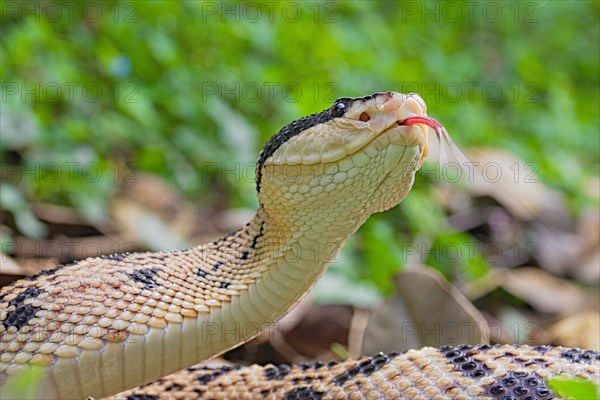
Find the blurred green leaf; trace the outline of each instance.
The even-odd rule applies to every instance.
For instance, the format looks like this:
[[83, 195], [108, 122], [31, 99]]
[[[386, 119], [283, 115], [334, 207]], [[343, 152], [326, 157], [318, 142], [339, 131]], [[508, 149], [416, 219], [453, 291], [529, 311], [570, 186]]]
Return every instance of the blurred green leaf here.
[[364, 279], [371, 281], [381, 290], [386, 294], [390, 294], [394, 289], [393, 276], [400, 270], [404, 263], [405, 254], [396, 240], [394, 229], [387, 223], [378, 216], [373, 216], [365, 225], [361, 231], [362, 245], [364, 260]]
[[551, 390], [559, 396], [563, 398], [578, 400], [596, 400], [600, 399], [600, 387], [590, 380], [579, 378], [569, 378], [559, 376], [548, 379], [547, 382]]
[[45, 369], [37, 366], [29, 366], [28, 370], [24, 373], [16, 377], [8, 384], [3, 389], [3, 398], [9, 399], [16, 398], [33, 398], [38, 392], [38, 388], [43, 377]]
[[0, 203], [3, 209], [5, 209], [13, 213], [15, 219], [15, 223], [20, 231], [29, 236], [35, 238], [41, 238], [45, 236], [47, 232], [46, 228], [33, 214], [29, 209], [25, 200], [17, 188], [11, 184], [5, 183], [0, 183]]
[[427, 264], [434, 267], [444, 274], [447, 278], [451, 279], [457, 276], [464, 276], [467, 280], [472, 281], [482, 277], [489, 270], [489, 266], [482, 255], [477, 242], [470, 235], [460, 232], [443, 234], [438, 235], [427, 253]]

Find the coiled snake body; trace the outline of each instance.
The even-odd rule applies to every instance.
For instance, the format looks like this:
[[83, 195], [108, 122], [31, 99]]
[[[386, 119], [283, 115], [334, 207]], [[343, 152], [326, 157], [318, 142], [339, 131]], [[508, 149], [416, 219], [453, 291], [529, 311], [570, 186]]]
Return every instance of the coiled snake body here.
[[[116, 398], [141, 399], [172, 398], [369, 398], [451, 398], [482, 397], [549, 398], [554, 395], [544, 384], [544, 378], [561, 373], [599, 381], [598, 352], [546, 347], [531, 348], [526, 346], [433, 348], [323, 365], [206, 369], [189, 367], [248, 340], [286, 313], [313, 285], [346, 240], [371, 214], [394, 207], [408, 194], [417, 171], [428, 152], [428, 125], [440, 131], [440, 126], [425, 115], [425, 103], [417, 96], [390, 92], [354, 99], [338, 99], [331, 108], [288, 124], [265, 145], [257, 163], [257, 188], [260, 205], [255, 217], [245, 227], [217, 241], [186, 250], [169, 252], [121, 254], [87, 259], [22, 279], [0, 291], [0, 381], [2, 390], [34, 365], [43, 370], [34, 397], [48, 399], [79, 399], [108, 396], [151, 381], [157, 382], [121, 395]], [[186, 367], [178, 374], [158, 379]]]

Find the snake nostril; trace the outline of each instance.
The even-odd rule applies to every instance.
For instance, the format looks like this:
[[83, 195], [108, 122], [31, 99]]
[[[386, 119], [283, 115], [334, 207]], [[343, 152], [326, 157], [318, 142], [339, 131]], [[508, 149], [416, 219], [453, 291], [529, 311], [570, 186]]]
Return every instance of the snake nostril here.
[[364, 112], [360, 114], [359, 120], [365, 122], [366, 122], [370, 120], [370, 115], [368, 113]]

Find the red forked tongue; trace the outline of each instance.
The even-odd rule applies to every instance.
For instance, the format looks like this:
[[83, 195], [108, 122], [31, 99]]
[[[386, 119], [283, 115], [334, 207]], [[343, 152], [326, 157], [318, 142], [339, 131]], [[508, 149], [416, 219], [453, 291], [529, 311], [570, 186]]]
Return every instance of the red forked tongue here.
[[398, 125], [403, 126], [409, 126], [417, 124], [423, 124], [429, 126], [436, 132], [440, 146], [439, 157], [440, 164], [444, 165], [448, 164], [446, 154], [446, 146], [449, 146], [451, 152], [459, 166], [463, 171], [468, 172], [470, 177], [472, 169], [467, 170], [471, 164], [464, 155], [453, 142], [444, 126], [433, 118], [425, 116], [413, 116], [398, 122]]
[[449, 137], [448, 133], [443, 125], [433, 118], [425, 116], [415, 116], [413, 117], [409, 117], [400, 122], [399, 121], [399, 125], [406, 125], [408, 126], [416, 124], [424, 124], [429, 126], [434, 129], [440, 140], [444, 137]]

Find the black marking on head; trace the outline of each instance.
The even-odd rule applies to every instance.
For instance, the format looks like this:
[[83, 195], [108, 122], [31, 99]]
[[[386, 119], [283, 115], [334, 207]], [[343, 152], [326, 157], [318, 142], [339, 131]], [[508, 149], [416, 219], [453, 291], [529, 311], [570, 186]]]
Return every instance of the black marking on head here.
[[264, 371], [265, 379], [270, 380], [280, 380], [282, 379], [290, 373], [291, 369], [290, 365], [284, 364], [280, 364], [282, 365], [266, 368]]
[[205, 385], [213, 380], [226, 373], [235, 370], [239, 369], [243, 366], [239, 365], [232, 366], [225, 366], [214, 369], [205, 369], [206, 373], [199, 376], [194, 380], [198, 381], [201, 385]]
[[159, 400], [159, 396], [155, 395], [145, 394], [137, 394], [135, 393], [130, 395], [125, 399], [128, 400]]
[[143, 284], [145, 289], [152, 289], [158, 287], [159, 285], [155, 280], [156, 275], [158, 271], [156, 268], [149, 268], [145, 269], [136, 270], [133, 274], [128, 274], [133, 281], [139, 282]]
[[450, 363], [454, 365], [456, 370], [461, 371], [466, 376], [474, 378], [481, 378], [490, 374], [490, 369], [485, 363], [477, 360], [472, 356], [485, 352], [494, 347], [489, 345], [471, 346], [463, 345], [461, 346], [445, 346], [439, 349], [442, 355], [448, 359]]
[[294, 389], [286, 393], [283, 399], [286, 400], [318, 400], [322, 399], [325, 393], [321, 391], [318, 391], [308, 386], [301, 387], [295, 388]]
[[26, 325], [29, 320], [34, 317], [37, 311], [41, 310], [41, 307], [35, 307], [30, 304], [23, 304], [28, 299], [33, 299], [37, 298], [41, 292], [43, 291], [36, 287], [30, 287], [16, 296], [13, 300], [10, 300], [7, 308], [14, 306], [15, 310], [11, 311], [6, 314], [6, 318], [1, 322], [6, 330], [13, 325], [18, 330], [19, 330]]
[[486, 395], [496, 399], [524, 399], [528, 398], [535, 399], [547, 399], [552, 398], [556, 395], [544, 384], [544, 379], [533, 372], [519, 371], [513, 371], [495, 381], [491, 384], [484, 387], [486, 391]]
[[342, 117], [349, 108], [353, 100], [352, 98], [339, 98], [341, 99], [337, 99], [330, 109], [332, 117]]
[[123, 253], [117, 253], [109, 255], [103, 255], [98, 257], [98, 258], [113, 261], [121, 261], [125, 259], [131, 255], [131, 253], [127, 252]]
[[581, 363], [590, 364], [595, 361], [600, 361], [600, 351], [590, 350], [574, 349], [570, 349], [559, 354], [560, 357], [567, 359], [571, 362], [576, 363]]
[[256, 188], [259, 193], [263, 167], [267, 159], [272, 156], [279, 147], [293, 137], [308, 129], [320, 124], [325, 123], [337, 117], [342, 117], [354, 101], [367, 101], [383, 94], [390, 94], [390, 92], [379, 92], [367, 96], [355, 98], [350, 98], [346, 97], [337, 99], [331, 107], [321, 112], [310, 115], [294, 121], [284, 127], [277, 133], [271, 137], [264, 147], [260, 154], [257, 164]]
[[284, 127], [277, 133], [269, 139], [262, 150], [259, 157], [257, 165], [257, 178], [256, 176], [257, 191], [260, 191], [260, 186], [262, 175], [262, 169], [267, 159], [272, 156], [279, 147], [293, 137], [308, 129], [320, 124], [325, 123], [336, 117], [332, 113], [332, 108], [329, 108], [321, 112], [313, 114], [294, 121]]

